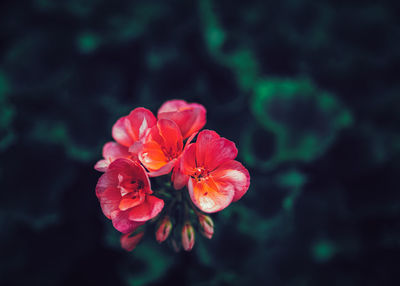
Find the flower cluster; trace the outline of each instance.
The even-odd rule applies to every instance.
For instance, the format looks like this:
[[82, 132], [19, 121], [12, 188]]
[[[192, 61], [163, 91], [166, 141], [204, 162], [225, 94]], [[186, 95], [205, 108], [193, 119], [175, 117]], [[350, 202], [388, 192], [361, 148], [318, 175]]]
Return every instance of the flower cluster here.
[[[195, 103], [188, 103], [182, 100], [172, 100], [164, 103], [158, 111], [157, 118], [147, 109], [140, 107], [135, 109], [128, 115], [117, 120], [112, 129], [112, 136], [115, 141], [106, 143], [103, 148], [103, 159], [96, 163], [95, 169], [105, 173], [99, 178], [96, 188], [96, 193], [105, 216], [112, 220], [113, 226], [123, 234], [120, 241], [123, 248], [129, 251], [134, 249], [143, 236], [146, 222], [157, 222], [156, 233], [156, 240], [160, 243], [168, 239], [173, 248], [178, 252], [181, 247], [188, 252], [192, 249], [195, 241], [195, 228], [209, 240], [213, 235], [214, 227], [212, 218], [205, 214], [221, 211], [231, 203], [240, 199], [247, 191], [250, 183], [250, 177], [246, 168], [235, 159], [238, 152], [234, 143], [210, 130], [200, 131], [206, 123], [206, 110], [202, 105]], [[150, 178], [152, 179], [156, 186], [152, 188]], [[196, 143], [192, 142], [197, 135]], [[182, 190], [187, 186], [187, 191]]]

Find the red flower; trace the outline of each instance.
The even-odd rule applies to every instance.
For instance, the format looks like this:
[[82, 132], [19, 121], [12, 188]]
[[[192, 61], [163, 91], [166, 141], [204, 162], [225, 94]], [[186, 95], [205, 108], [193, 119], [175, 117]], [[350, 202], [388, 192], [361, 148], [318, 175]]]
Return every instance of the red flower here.
[[104, 172], [106, 171], [110, 163], [111, 163], [117, 159], [120, 158], [134, 159], [134, 156], [129, 152], [127, 147], [121, 145], [115, 142], [107, 142], [103, 147], [103, 157], [104, 159], [98, 161], [94, 167], [97, 171]]
[[149, 179], [144, 169], [136, 162], [126, 159], [117, 159], [109, 165], [108, 169], [100, 178], [96, 187], [96, 194], [100, 202], [104, 215], [112, 220], [114, 227], [122, 233], [127, 233], [131, 232], [148, 220], [153, 218], [160, 213], [164, 205], [164, 201], [152, 195], [152, 192]]
[[189, 145], [182, 157], [181, 162], [181, 166], [183, 173], [189, 176], [188, 187], [190, 196], [194, 204], [204, 212], [211, 213], [219, 211], [225, 208], [232, 202], [239, 200], [247, 192], [250, 182], [250, 177], [246, 168], [240, 163], [234, 160], [237, 155], [237, 150], [234, 143], [226, 139], [219, 136], [215, 131], [205, 130], [200, 132], [196, 143]]
[[121, 247], [127, 251], [131, 251], [136, 248], [136, 247], [141, 240], [144, 234], [144, 232], [142, 231], [132, 236], [131, 237], [132, 233], [123, 234], [120, 239]]
[[157, 115], [158, 119], [169, 119], [174, 121], [180, 128], [183, 139], [190, 137], [193, 133], [197, 132], [205, 125], [206, 121], [206, 109], [202, 105], [195, 103], [188, 103], [183, 100], [171, 100], [164, 103], [160, 108]]
[[174, 121], [166, 119], [160, 119], [155, 126], [151, 128], [146, 136], [141, 150], [138, 155], [140, 161], [151, 172], [151, 176], [158, 176], [167, 174], [171, 171], [182, 152], [183, 146], [183, 139], [179, 128]]
[[[159, 119], [156, 125], [149, 130], [143, 141], [144, 142], [141, 149], [138, 154], [138, 157], [141, 163], [150, 171], [149, 176], [153, 177], [168, 174], [174, 168], [171, 180], [172, 179], [175, 189], [181, 189], [187, 184], [188, 177], [180, 172], [180, 157], [183, 151], [183, 139], [179, 127], [174, 121], [167, 119]], [[195, 133], [187, 140], [186, 145], [191, 142], [192, 138], [197, 134]]]
[[152, 112], [144, 108], [140, 107], [135, 109], [127, 116], [121, 117], [114, 125], [112, 129], [112, 135], [115, 140], [120, 144], [127, 147], [131, 147], [130, 152], [137, 153], [137, 150], [140, 149], [140, 143], [146, 134], [147, 130], [152, 127], [156, 124], [156, 119]]

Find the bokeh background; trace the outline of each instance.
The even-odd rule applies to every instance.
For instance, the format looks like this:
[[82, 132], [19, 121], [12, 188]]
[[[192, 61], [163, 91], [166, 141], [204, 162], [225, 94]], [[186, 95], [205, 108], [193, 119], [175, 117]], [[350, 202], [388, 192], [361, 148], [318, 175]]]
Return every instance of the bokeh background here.
[[[400, 144], [400, 40], [399, 12], [394, 1], [341, 1], [337, 0], [245, 1], [208, 0], [194, 1], [161, 1], [51, 0], [17, 1], [7, 0], [0, 3], [0, 232], [0, 285], [352, 285], [395, 285], [400, 263], [400, 202], [399, 198]], [[121, 250], [118, 240], [119, 236], [102, 213], [94, 192], [99, 173], [92, 168], [100, 157], [102, 145], [111, 139], [111, 127], [118, 118], [139, 105], [156, 112], [163, 101], [176, 98], [203, 104], [208, 110], [207, 127], [236, 142], [239, 149], [239, 158], [251, 173], [251, 185], [247, 195], [239, 202], [213, 216], [216, 226], [214, 239], [207, 240], [198, 235], [192, 253], [175, 253], [165, 245], [158, 245], [150, 231], [132, 254]]]

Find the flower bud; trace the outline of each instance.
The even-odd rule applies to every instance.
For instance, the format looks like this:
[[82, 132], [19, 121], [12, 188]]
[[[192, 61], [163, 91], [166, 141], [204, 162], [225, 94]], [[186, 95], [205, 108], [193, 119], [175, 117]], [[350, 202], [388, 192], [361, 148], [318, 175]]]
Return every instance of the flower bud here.
[[213, 235], [214, 231], [214, 225], [213, 221], [211, 217], [206, 215], [200, 214], [198, 217], [200, 225], [201, 225], [201, 231], [204, 236], [209, 239], [211, 239]]
[[195, 234], [194, 230], [192, 226], [189, 222], [187, 222], [184, 225], [183, 229], [182, 227], [182, 245], [185, 251], [191, 251], [192, 247], [193, 248], [195, 241]]
[[131, 251], [136, 248], [136, 247], [142, 238], [144, 234], [144, 232], [143, 231], [138, 233], [131, 237], [132, 233], [129, 233], [122, 235], [120, 239], [121, 247], [127, 251]]
[[161, 243], [167, 239], [170, 234], [172, 227], [172, 223], [169, 217], [165, 217], [161, 222], [157, 230], [156, 231], [156, 239], [158, 243]]

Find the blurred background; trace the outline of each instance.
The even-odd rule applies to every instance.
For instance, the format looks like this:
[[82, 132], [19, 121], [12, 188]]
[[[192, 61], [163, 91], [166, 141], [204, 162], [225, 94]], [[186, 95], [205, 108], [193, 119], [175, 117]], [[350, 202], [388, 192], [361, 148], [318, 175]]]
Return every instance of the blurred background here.
[[[400, 202], [399, 198], [400, 144], [400, 17], [394, 1], [291, 0], [287, 1], [172, 1], [41, 0], [27, 1], [7, 1], [0, 3], [0, 256], [0, 285], [336, 285], [396, 285], [400, 258]], [[156, 113], [159, 106], [168, 99], [182, 99], [203, 104], [208, 112], [206, 127], [237, 143], [240, 161], [251, 171], [251, 187], [244, 198], [213, 217], [216, 225], [214, 239], [208, 240], [198, 235], [193, 252], [176, 254], [165, 245], [158, 245], [151, 230], [133, 253], [124, 252], [119, 246], [119, 234], [103, 215], [95, 194], [95, 186], [100, 174], [92, 168], [101, 155], [102, 144], [111, 140], [111, 127], [116, 120], [137, 106], [144, 106]]]

